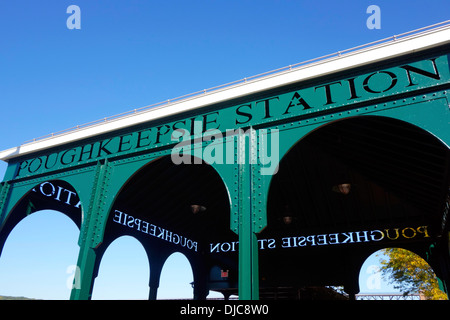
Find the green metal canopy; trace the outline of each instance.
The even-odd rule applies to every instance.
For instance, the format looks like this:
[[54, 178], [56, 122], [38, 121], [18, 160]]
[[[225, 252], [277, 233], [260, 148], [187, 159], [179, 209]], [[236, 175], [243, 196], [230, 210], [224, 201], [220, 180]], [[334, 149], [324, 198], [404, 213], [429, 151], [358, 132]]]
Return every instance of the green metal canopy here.
[[286, 68], [121, 115], [34, 140], [0, 153], [0, 158], [9, 164], [0, 189], [0, 248], [20, 220], [38, 210], [51, 208], [68, 215], [80, 229], [77, 284], [72, 291], [71, 299], [90, 299], [102, 257], [111, 242], [125, 234], [137, 238], [147, 252], [150, 265], [149, 298], [156, 299], [162, 265], [173, 252], [182, 252], [193, 266], [195, 299], [205, 299], [210, 290], [239, 294], [239, 299], [257, 299], [277, 288], [340, 285], [352, 296], [359, 292], [358, 277], [361, 265], [370, 254], [384, 247], [404, 247], [429, 261], [447, 294], [450, 277], [448, 210], [449, 206], [450, 116], [448, 93], [450, 86], [450, 26], [445, 23]]

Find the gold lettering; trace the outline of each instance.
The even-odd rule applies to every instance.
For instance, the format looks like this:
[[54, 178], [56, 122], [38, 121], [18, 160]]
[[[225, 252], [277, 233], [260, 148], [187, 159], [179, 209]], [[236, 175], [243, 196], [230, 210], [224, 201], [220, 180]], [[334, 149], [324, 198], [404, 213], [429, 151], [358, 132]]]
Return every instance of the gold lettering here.
[[[408, 239], [412, 238], [416, 236], [416, 230], [415, 232], [414, 228], [408, 227], [406, 229], [405, 227], [402, 231], [402, 235], [403, 237]], [[407, 236], [405, 231], [407, 230], [412, 230], [413, 234], [411, 236]]]
[[391, 240], [397, 240], [399, 237], [399, 228], [395, 228], [396, 236], [397, 237], [393, 238], [389, 235], [389, 230], [391, 229], [385, 229], [387, 238]]
[[429, 227], [427, 226], [421, 226], [416, 229], [418, 233], [423, 233], [425, 238], [428, 237], [429, 237], [427, 228]]

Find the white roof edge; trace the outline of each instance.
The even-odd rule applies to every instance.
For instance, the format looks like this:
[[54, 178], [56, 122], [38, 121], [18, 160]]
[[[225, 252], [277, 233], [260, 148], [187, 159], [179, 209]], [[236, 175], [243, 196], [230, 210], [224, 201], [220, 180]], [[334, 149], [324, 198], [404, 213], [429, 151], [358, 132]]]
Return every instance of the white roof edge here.
[[163, 107], [152, 108], [145, 111], [79, 129], [40, 140], [35, 141], [13, 148], [5, 150], [0, 152], [0, 160], [7, 161], [14, 158], [69, 143], [139, 124], [214, 104], [301, 81], [373, 63], [450, 43], [450, 26], [414, 36], [348, 53], [341, 56], [311, 64], [286, 72], [274, 74], [245, 83], [221, 89], [193, 98], [179, 101]]

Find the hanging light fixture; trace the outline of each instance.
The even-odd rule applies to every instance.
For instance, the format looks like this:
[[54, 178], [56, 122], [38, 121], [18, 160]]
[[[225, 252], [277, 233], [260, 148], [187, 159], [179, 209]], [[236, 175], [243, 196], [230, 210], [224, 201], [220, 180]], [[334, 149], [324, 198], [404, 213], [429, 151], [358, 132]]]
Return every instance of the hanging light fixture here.
[[332, 191], [345, 195], [347, 195], [350, 193], [351, 189], [351, 184], [349, 183], [341, 183], [332, 187]]
[[284, 208], [281, 219], [282, 221], [285, 225], [289, 225], [293, 222], [294, 218], [292, 213], [288, 205], [285, 205]]
[[202, 193], [197, 193], [193, 195], [192, 195], [188, 203], [190, 202], [190, 209], [193, 214], [197, 214], [204, 213], [207, 209], [208, 200], [206, 195]]
[[287, 225], [291, 224], [293, 220], [293, 217], [288, 215], [284, 216], [282, 219], [284, 224]]
[[192, 213], [195, 214], [196, 214], [206, 211], [206, 207], [202, 205], [194, 204], [190, 206], [191, 208]]

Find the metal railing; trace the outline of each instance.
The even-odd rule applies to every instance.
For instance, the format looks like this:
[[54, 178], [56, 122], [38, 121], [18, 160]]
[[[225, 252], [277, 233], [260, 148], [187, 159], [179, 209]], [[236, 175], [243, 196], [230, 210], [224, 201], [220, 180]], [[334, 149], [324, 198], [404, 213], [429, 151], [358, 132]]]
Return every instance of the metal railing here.
[[450, 27], [450, 19], [442, 22], [379, 40], [348, 49], [301, 62], [238, 80], [221, 85], [188, 94], [139, 108], [134, 109], [126, 112], [100, 119], [43, 136], [26, 141], [22, 145], [31, 143], [42, 140], [49, 139], [83, 129], [89, 128], [109, 122], [144, 113], [152, 109], [165, 108], [171, 105], [197, 98], [210, 94], [215, 93], [235, 87], [244, 85], [248, 83], [263, 80], [275, 76], [294, 71], [314, 65], [323, 63], [352, 54], [374, 49], [396, 41], [416, 37], [424, 34], [433, 32]]
[[419, 294], [411, 294], [407, 295], [399, 294], [358, 294], [355, 296], [357, 301], [358, 300], [424, 300], [424, 297]]

